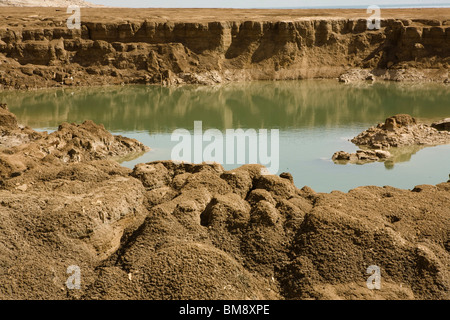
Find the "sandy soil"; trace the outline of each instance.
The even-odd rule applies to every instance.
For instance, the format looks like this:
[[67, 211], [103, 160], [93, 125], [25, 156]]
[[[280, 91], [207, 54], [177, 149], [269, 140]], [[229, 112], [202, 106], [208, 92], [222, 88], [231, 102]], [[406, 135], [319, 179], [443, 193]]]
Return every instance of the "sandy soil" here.
[[102, 6], [94, 5], [82, 0], [0, 0], [0, 7], [4, 6], [27, 7], [66, 7], [70, 5], [77, 5], [81, 7], [100, 7]]
[[[127, 21], [140, 21], [145, 20], [179, 22], [196, 22], [200, 23], [222, 21], [290, 21], [325, 19], [329, 20], [338, 19], [366, 19], [372, 14], [367, 14], [366, 10], [357, 9], [284, 9], [169, 9], [145, 8], [141, 9], [121, 8], [82, 8], [83, 19], [87, 21], [109, 23]], [[28, 21], [27, 26], [39, 25], [41, 19], [49, 18], [64, 22], [68, 18], [64, 10], [53, 8], [5, 8], [1, 9], [0, 16], [0, 26], [10, 25], [16, 23], [20, 23], [31, 16], [34, 20]], [[381, 9], [381, 19], [401, 19], [450, 20], [450, 8], [427, 8], [425, 9]]]

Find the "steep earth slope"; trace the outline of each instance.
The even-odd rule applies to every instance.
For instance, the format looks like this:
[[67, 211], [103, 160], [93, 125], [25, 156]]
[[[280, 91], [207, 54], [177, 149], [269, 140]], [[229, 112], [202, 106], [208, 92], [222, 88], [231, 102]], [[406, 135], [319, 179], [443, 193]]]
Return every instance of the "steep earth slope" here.
[[143, 83], [173, 84], [186, 83], [199, 83], [203, 84], [260, 79], [268, 80], [314, 78], [336, 78], [340, 76], [342, 81], [384, 79], [393, 80], [448, 81], [448, 66], [450, 59], [450, 9], [382, 10], [381, 29], [368, 30], [367, 25], [368, 15], [365, 10], [281, 10], [134, 9], [83, 9], [81, 13], [81, 29], [69, 29], [65, 22], [70, 15], [60, 10], [42, 8], [33, 13], [24, 8], [15, 9], [7, 8], [1, 12], [0, 39], [0, 85], [4, 88], [26, 88], [68, 85]]

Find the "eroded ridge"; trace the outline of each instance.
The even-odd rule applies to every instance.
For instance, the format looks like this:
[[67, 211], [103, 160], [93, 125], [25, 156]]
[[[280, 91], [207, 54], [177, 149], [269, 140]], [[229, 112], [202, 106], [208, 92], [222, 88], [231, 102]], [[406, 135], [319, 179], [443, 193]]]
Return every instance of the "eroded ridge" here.
[[0, 87], [21, 89], [42, 87], [142, 83], [172, 85], [187, 83], [212, 84], [234, 81], [321, 78], [340, 78], [342, 82], [372, 80], [421, 81], [448, 82], [448, 67], [450, 56], [450, 45], [449, 9], [393, 10], [384, 10], [379, 29], [368, 30], [366, 10], [226, 10], [188, 9], [180, 11], [165, 9], [82, 9], [81, 29], [70, 29], [65, 25], [68, 16], [53, 9], [40, 8], [32, 12], [25, 8], [5, 8], [0, 15]]

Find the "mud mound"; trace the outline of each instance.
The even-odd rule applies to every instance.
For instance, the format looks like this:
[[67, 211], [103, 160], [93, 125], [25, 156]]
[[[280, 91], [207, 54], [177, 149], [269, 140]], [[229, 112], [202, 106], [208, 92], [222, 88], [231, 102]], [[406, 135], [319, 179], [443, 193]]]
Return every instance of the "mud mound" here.
[[89, 120], [80, 125], [74, 124], [64, 123], [59, 126], [58, 130], [49, 135], [46, 138], [41, 148], [48, 148], [44, 151], [61, 159], [65, 162], [76, 162], [112, 158], [122, 158], [127, 156], [132, 153], [140, 153], [150, 150], [137, 140], [119, 136], [114, 136], [107, 131], [103, 125], [98, 125]]
[[[0, 181], [0, 299], [381, 299], [450, 299], [450, 181], [436, 186], [420, 185], [411, 191], [385, 187], [360, 187], [345, 193], [320, 194], [307, 187], [296, 189], [290, 174], [268, 175], [261, 165], [248, 165], [229, 171], [217, 164], [191, 164], [160, 161], [137, 165], [133, 170], [127, 169], [110, 160], [91, 160], [104, 156], [106, 151], [117, 143], [117, 139], [104, 134], [104, 128], [89, 122], [82, 125], [63, 124], [57, 133], [17, 147], [7, 148], [7, 155], [25, 157], [25, 152], [42, 152], [41, 147], [52, 148], [52, 158], [35, 156], [33, 164], [16, 175], [5, 175]], [[381, 271], [381, 290], [367, 289], [367, 267], [377, 265]], [[81, 281], [79, 289], [69, 289], [66, 285], [68, 266], [79, 266]], [[80, 148], [82, 156], [75, 159], [58, 158], [58, 154], [69, 155], [69, 148]], [[60, 142], [61, 147], [48, 141]]]
[[433, 145], [446, 144], [450, 143], [450, 132], [440, 131], [426, 124], [418, 124], [415, 118], [402, 114], [387, 118], [384, 124], [380, 124], [376, 127], [372, 127], [350, 140], [358, 146], [366, 146], [372, 148], [382, 148], [399, 147], [415, 145]]
[[22, 128], [17, 125], [17, 118], [5, 108], [0, 108], [0, 131], [2, 135], [0, 139], [0, 177], [16, 176], [25, 171], [41, 165], [56, 165], [60, 162], [64, 163], [106, 159], [118, 159], [135, 154], [139, 154], [148, 151], [148, 148], [136, 140], [110, 134], [102, 125], [98, 125], [89, 120], [80, 125], [64, 123], [59, 126], [58, 130], [50, 134], [37, 132], [28, 127]]
[[[445, 144], [450, 144], [450, 131], [444, 130], [448, 124], [447, 119], [434, 123], [430, 126], [425, 124], [418, 123], [416, 119], [409, 115], [405, 114], [399, 114], [388, 118], [383, 122], [362, 132], [350, 141], [364, 149], [351, 154], [344, 151], [335, 152], [332, 157], [333, 162], [345, 164], [346, 163], [363, 164], [376, 161], [387, 161], [394, 162], [402, 153], [407, 154], [411, 148], [416, 148], [419, 150], [424, 147]], [[394, 155], [387, 150], [392, 147], [397, 148]]]
[[2, 130], [2, 132], [9, 130], [14, 130], [18, 129], [17, 119], [16, 118], [14, 114], [10, 113], [8, 108], [6, 104], [0, 104], [0, 130]]
[[[90, 287], [87, 297], [102, 297], [102, 291], [109, 297], [120, 295], [122, 291], [140, 292], [138, 298], [153, 299], [194, 299], [276, 297], [295, 299], [310, 298], [321, 299], [344, 298], [449, 298], [448, 246], [450, 226], [450, 213], [446, 206], [450, 203], [449, 184], [419, 188], [414, 192], [389, 188], [363, 187], [347, 193], [317, 194], [307, 188], [299, 191], [289, 179], [260, 174], [261, 166], [246, 166], [228, 172], [215, 165], [175, 165], [170, 162], [155, 162], [136, 167], [132, 175], [139, 177], [146, 187], [149, 204], [149, 215], [144, 223], [112, 260], [107, 263], [108, 267], [122, 270], [122, 278], [126, 280], [126, 273], [132, 280], [125, 281], [126, 287], [121, 285], [106, 287], [105, 283], [111, 283], [111, 272], [99, 273], [99, 287]], [[210, 277], [221, 277], [225, 263], [219, 256], [215, 265], [209, 265], [199, 247], [212, 253], [218, 249], [233, 262], [237, 262], [253, 275], [250, 281], [248, 274], [242, 274], [242, 281], [249, 281], [258, 288], [250, 297], [240, 281], [234, 284], [234, 274], [239, 270], [238, 266], [229, 269], [228, 284], [217, 282], [207, 290]], [[367, 267], [374, 264], [381, 267], [385, 286], [383, 290], [372, 292], [365, 285]], [[194, 281], [191, 272], [198, 272], [202, 279]], [[432, 195], [435, 201], [431, 203], [427, 200]], [[268, 283], [263, 289], [259, 283]], [[228, 288], [235, 288], [234, 293], [229, 292]]]
[[[2, 270], [10, 270], [1, 275], [0, 297], [5, 298], [114, 299], [314, 299], [449, 299], [450, 183], [433, 186], [418, 186], [412, 191], [391, 188], [361, 187], [346, 193], [317, 194], [307, 187], [298, 190], [289, 179], [260, 174], [261, 166], [249, 165], [227, 172], [217, 165], [175, 164], [171, 162], [155, 162], [141, 165], [132, 172], [108, 161], [64, 164], [56, 168], [42, 168], [8, 180], [0, 194], [2, 220]], [[81, 266], [82, 286], [80, 290], [69, 290], [65, 287], [66, 269], [70, 265]], [[375, 264], [381, 268], [382, 290], [368, 290], [366, 268]]]
[[[146, 213], [143, 203], [144, 190], [140, 182], [133, 178], [121, 175], [122, 170], [119, 165], [109, 162], [92, 162], [88, 164], [70, 164], [59, 167], [47, 168], [43, 167], [28, 172], [22, 176], [10, 179], [0, 192], [1, 237], [0, 253], [1, 277], [0, 296], [4, 299], [63, 299], [68, 297], [68, 291], [65, 283], [68, 276], [65, 271], [69, 265], [77, 265], [81, 268], [84, 282], [88, 282], [89, 276], [93, 275], [94, 267], [118, 248], [123, 233], [135, 224], [140, 226]], [[77, 180], [77, 172], [81, 173], [83, 179]]]

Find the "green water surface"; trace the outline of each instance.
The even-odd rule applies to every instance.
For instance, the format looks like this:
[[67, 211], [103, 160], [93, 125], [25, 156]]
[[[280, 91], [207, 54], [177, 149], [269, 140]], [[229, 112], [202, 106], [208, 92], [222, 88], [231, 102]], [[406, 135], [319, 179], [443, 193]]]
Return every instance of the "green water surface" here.
[[[292, 81], [235, 83], [217, 86], [183, 86], [179, 87], [135, 86], [42, 90], [29, 92], [0, 92], [0, 101], [7, 103], [11, 111], [16, 114], [20, 122], [38, 130], [55, 130], [61, 122], [80, 122], [89, 119], [102, 124], [111, 132], [137, 139], [150, 147], [151, 151], [134, 160], [123, 162], [125, 166], [132, 167], [137, 163], [171, 159], [171, 149], [178, 143], [171, 141], [171, 134], [175, 129], [184, 128], [192, 132], [195, 121], [203, 121], [203, 129], [216, 128], [223, 132], [227, 129], [279, 129], [280, 135], [279, 144], [280, 160], [279, 173], [287, 171], [292, 173], [295, 183], [299, 187], [307, 185], [320, 192], [336, 190], [347, 191], [355, 187], [364, 185], [391, 186], [410, 189], [419, 184], [435, 184], [448, 180], [450, 171], [450, 145], [404, 150], [399, 151], [394, 163], [373, 163], [362, 165], [338, 165], [331, 161], [332, 153], [341, 150], [353, 152], [358, 148], [348, 140], [369, 127], [383, 121], [386, 117], [400, 113], [407, 113], [427, 123], [450, 116], [450, 87], [442, 84], [366, 83], [355, 85], [342, 84], [332, 80], [304, 80]], [[225, 168], [229, 169], [239, 166], [226, 164]]]

